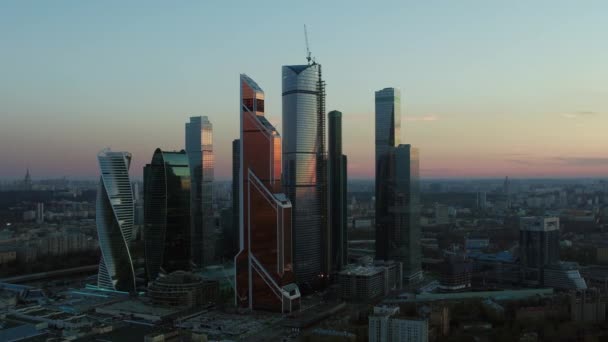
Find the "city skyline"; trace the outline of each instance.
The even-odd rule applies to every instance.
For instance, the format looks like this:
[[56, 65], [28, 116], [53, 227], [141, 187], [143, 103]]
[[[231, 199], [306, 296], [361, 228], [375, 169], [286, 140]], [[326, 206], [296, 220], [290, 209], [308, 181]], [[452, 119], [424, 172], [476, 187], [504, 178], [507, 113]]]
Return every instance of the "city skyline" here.
[[[281, 128], [280, 65], [304, 63], [306, 54], [302, 24], [308, 23], [312, 52], [324, 66], [327, 87], [327, 111], [338, 109], [344, 113], [344, 153], [349, 156], [349, 175], [354, 179], [373, 178], [373, 90], [389, 86], [401, 88], [403, 108], [402, 140], [420, 147], [422, 178], [505, 177], [597, 177], [608, 173], [608, 159], [603, 150], [608, 141], [602, 129], [608, 124], [605, 81], [608, 71], [597, 67], [608, 56], [608, 50], [601, 46], [606, 3], [591, 2], [584, 6], [562, 2], [526, 4], [489, 4], [478, 0], [459, 4], [445, 4], [445, 12], [431, 5], [407, 3], [377, 9], [371, 4], [353, 6], [343, 15], [344, 4], [325, 5], [321, 14], [305, 10], [310, 4], [295, 8], [279, 4], [252, 8], [236, 6], [225, 30], [217, 30], [221, 22], [213, 14], [227, 9], [198, 3], [185, 3], [180, 7], [160, 5], [121, 7], [119, 11], [108, 9], [101, 4], [37, 5], [16, 2], [0, 4], [0, 33], [4, 53], [0, 55], [0, 69], [6, 81], [0, 84], [0, 142], [3, 146], [0, 178], [21, 178], [29, 166], [34, 178], [70, 176], [94, 179], [97, 173], [94, 153], [107, 146], [133, 152], [132, 177], [142, 179], [143, 167], [158, 144], [175, 151], [182, 149], [183, 123], [191, 116], [206, 115], [213, 122], [216, 133], [217, 180], [230, 180], [232, 140], [238, 137], [238, 109], [233, 104], [238, 95], [231, 85], [241, 71], [256, 70], [251, 76], [263, 83], [271, 99], [267, 104], [271, 124]], [[255, 27], [264, 40], [241, 39], [248, 15], [270, 18]], [[394, 28], [386, 33], [370, 12], [393, 22]], [[271, 51], [256, 58], [240, 53], [244, 49]], [[163, 23], [153, 19], [162, 13]], [[390, 54], [377, 53], [392, 47]]]

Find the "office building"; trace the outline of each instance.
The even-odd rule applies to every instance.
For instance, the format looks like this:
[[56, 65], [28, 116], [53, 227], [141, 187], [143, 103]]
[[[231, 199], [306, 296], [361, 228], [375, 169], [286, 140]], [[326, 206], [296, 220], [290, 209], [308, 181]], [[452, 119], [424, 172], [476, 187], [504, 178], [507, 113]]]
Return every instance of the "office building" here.
[[230, 247], [232, 256], [235, 256], [239, 250], [239, 234], [240, 216], [239, 195], [240, 187], [239, 189], [240, 161], [240, 139], [235, 139], [232, 143], [232, 225], [230, 234], [226, 234], [229, 240], [226, 245]]
[[419, 220], [420, 214], [419, 191], [419, 155], [418, 150], [410, 145], [399, 144], [401, 123], [400, 96], [399, 90], [392, 88], [386, 88], [376, 92], [375, 137], [376, 183], [375, 189], [376, 193], [376, 258], [380, 260], [392, 260], [403, 263], [403, 280], [408, 283], [417, 282], [422, 278], [421, 264], [420, 229]]
[[212, 125], [206, 116], [190, 117], [190, 122], [185, 124], [185, 147], [188, 157], [192, 185], [191, 198], [191, 230], [191, 252], [193, 262], [200, 267], [209, 265], [214, 262], [216, 237], [214, 232], [213, 205], [214, 156], [213, 151], [213, 133]]
[[331, 111], [328, 115], [329, 130], [328, 137], [328, 168], [329, 176], [328, 180], [329, 206], [328, 214], [329, 218], [329, 230], [328, 247], [330, 258], [328, 268], [332, 274], [338, 272], [348, 263], [347, 215], [347, 160], [346, 156], [342, 154], [342, 113], [338, 111]]
[[343, 270], [337, 274], [337, 281], [340, 291], [340, 298], [347, 301], [370, 301], [383, 296], [387, 295], [392, 291], [398, 290], [402, 288], [401, 274], [402, 270], [402, 264], [400, 263], [379, 261], [372, 264], [354, 264], [346, 265]]
[[557, 290], [583, 290], [587, 289], [587, 285], [585, 279], [581, 276], [578, 263], [574, 262], [558, 262], [556, 263], [544, 266], [542, 271], [543, 275], [542, 284], [544, 286], [553, 288]]
[[376, 246], [376, 258], [380, 260], [392, 260], [403, 263], [403, 281], [408, 282], [415, 282], [421, 279], [421, 251], [419, 243], [420, 236], [419, 215], [420, 208], [419, 199], [419, 161], [418, 150], [408, 145], [399, 144], [401, 123], [400, 96], [399, 90], [392, 88], [386, 88], [376, 92], [375, 136], [376, 182], [375, 186]]
[[191, 253], [190, 245], [191, 237], [191, 207], [191, 181], [187, 155], [185, 151], [175, 152], [163, 151], [157, 148], [150, 163], [144, 167], [144, 238], [146, 269], [148, 281], [154, 281], [161, 274], [166, 274], [174, 271], [190, 269]]
[[281, 191], [281, 136], [264, 115], [264, 92], [253, 80], [243, 73], [240, 77], [241, 116], [240, 161], [239, 199], [240, 205], [240, 251], [235, 260], [236, 284], [235, 298], [237, 305], [254, 310], [266, 310], [282, 312], [291, 312], [299, 307], [300, 293], [293, 274], [292, 231], [292, 208], [290, 200]]
[[368, 318], [368, 342], [428, 342], [428, 321], [424, 319], [412, 318], [404, 317], [400, 315], [399, 307], [375, 306], [372, 314]]
[[306, 65], [282, 66], [282, 106], [283, 144], [283, 178], [284, 190], [293, 205], [294, 265], [297, 282], [303, 290], [310, 290], [321, 286], [328, 271], [327, 228], [327, 206], [325, 154], [325, 88], [321, 73], [321, 65], [314, 63]]
[[520, 249], [520, 260], [524, 281], [534, 281], [540, 283], [543, 281], [543, 268], [548, 265], [554, 264], [559, 261], [559, 217], [522, 217], [520, 220], [520, 239], [519, 243]]
[[96, 223], [101, 254], [98, 276], [98, 287], [106, 289], [129, 292], [135, 291], [135, 276], [130, 249], [130, 244], [132, 240], [132, 234], [134, 215], [133, 193], [128, 173], [132, 156], [127, 152], [115, 152], [105, 149], [97, 155], [101, 174], [97, 192], [96, 207]]

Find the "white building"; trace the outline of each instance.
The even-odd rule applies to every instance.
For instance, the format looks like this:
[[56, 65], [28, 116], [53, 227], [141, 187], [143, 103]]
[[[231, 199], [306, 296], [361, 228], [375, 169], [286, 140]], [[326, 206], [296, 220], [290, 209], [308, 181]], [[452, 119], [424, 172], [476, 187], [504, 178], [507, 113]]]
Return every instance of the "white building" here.
[[374, 313], [370, 315], [368, 320], [369, 336], [368, 342], [428, 342], [428, 320], [422, 319], [399, 317], [399, 307], [384, 307], [374, 307]]

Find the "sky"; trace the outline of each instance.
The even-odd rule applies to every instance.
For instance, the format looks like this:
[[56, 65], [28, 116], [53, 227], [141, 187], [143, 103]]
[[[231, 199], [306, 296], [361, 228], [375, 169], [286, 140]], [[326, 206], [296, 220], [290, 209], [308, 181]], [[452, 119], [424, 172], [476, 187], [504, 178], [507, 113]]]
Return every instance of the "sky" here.
[[281, 65], [305, 64], [306, 52], [303, 25], [307, 25], [312, 54], [322, 66], [327, 88], [327, 110], [342, 110], [344, 148], [349, 160], [349, 178], [373, 178], [374, 92], [388, 86], [402, 89], [402, 141], [419, 147], [423, 178], [526, 177], [602, 177], [608, 175], [608, 47], [606, 43], [608, 2], [604, 1], [318, 1], [29, 1], [7, 0], [0, 3], [0, 178], [22, 177], [28, 167], [34, 178], [59, 177], [95, 178], [98, 174], [96, 152], [106, 147], [133, 153], [132, 176], [141, 178], [143, 165], [149, 162], [156, 147], [174, 151], [184, 148], [184, 125], [189, 116], [207, 115], [213, 124], [217, 180], [231, 178], [231, 141], [239, 136], [239, 73], [247, 73], [266, 91], [266, 116], [281, 131]]

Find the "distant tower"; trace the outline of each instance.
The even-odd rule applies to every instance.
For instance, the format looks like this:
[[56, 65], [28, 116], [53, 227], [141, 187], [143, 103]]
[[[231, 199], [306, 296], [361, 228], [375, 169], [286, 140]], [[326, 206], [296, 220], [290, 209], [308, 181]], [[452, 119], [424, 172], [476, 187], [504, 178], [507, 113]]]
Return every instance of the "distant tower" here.
[[294, 283], [292, 241], [292, 207], [290, 201], [281, 191], [281, 137], [264, 115], [264, 93], [257, 83], [243, 73], [240, 77], [241, 110], [240, 167], [239, 193], [240, 201], [240, 251], [235, 260], [236, 286], [235, 296], [237, 305], [255, 310], [259, 309], [283, 312], [290, 312], [298, 308], [300, 295], [298, 286]]
[[239, 185], [240, 165], [240, 139], [234, 139], [232, 145], [232, 227], [232, 231], [228, 236], [231, 240], [228, 245], [231, 246], [232, 250], [230, 254], [234, 256], [239, 252], [239, 237], [240, 215], [239, 193], [240, 189]]
[[533, 279], [542, 282], [543, 276], [542, 270], [544, 266], [553, 264], [559, 261], [559, 217], [522, 217], [520, 220], [520, 239], [519, 243], [520, 253], [520, 260], [524, 273], [525, 279]]
[[30, 191], [28, 190], [32, 190], [32, 182], [30, 173], [29, 168], [26, 170], [26, 174], [24, 178], [23, 185], [23, 190]]
[[505, 198], [507, 208], [510, 208], [511, 206], [511, 197], [510, 199], [511, 192], [510, 185], [510, 181], [508, 176], [506, 176], [503, 185], [503, 191]]
[[192, 225], [192, 235], [191, 250], [193, 262], [197, 265], [202, 267], [213, 263], [215, 256], [215, 241], [213, 215], [213, 190], [214, 168], [213, 139], [213, 132], [212, 125], [206, 116], [190, 117], [190, 122], [185, 125], [185, 144], [189, 162], [192, 187], [191, 195]]
[[130, 249], [130, 244], [132, 240], [134, 213], [133, 193], [128, 172], [131, 161], [131, 154], [127, 152], [113, 152], [107, 149], [100, 152], [97, 156], [101, 174], [97, 193], [96, 208], [96, 223], [100, 250], [102, 254], [98, 274], [98, 286], [106, 289], [129, 292], [135, 291], [135, 276]]
[[347, 233], [347, 160], [346, 156], [342, 154], [342, 113], [338, 111], [331, 111], [328, 115], [329, 132], [328, 135], [328, 172], [329, 176], [328, 180], [329, 206], [328, 216], [330, 225], [328, 230], [330, 237], [328, 238], [330, 254], [328, 269], [333, 273], [339, 272], [348, 262], [347, 252], [348, 248]]
[[36, 210], [36, 223], [40, 224], [44, 222], [44, 203], [37, 203]]
[[329, 256], [327, 236], [327, 197], [325, 143], [325, 84], [322, 79], [321, 65], [313, 62], [313, 64], [282, 66], [282, 75], [283, 177], [284, 190], [293, 205], [294, 257], [296, 279], [300, 288], [309, 290], [322, 287], [326, 276]]
[[375, 93], [375, 131], [376, 177], [376, 258], [382, 260], [392, 260], [403, 263], [403, 280], [407, 283], [414, 283], [422, 279], [421, 262], [419, 212], [420, 208], [419, 193], [419, 157], [418, 150], [410, 145], [399, 144], [401, 120], [400, 93], [398, 89], [386, 88]]
[[144, 167], [144, 237], [146, 268], [148, 281], [154, 281], [160, 273], [167, 274], [174, 271], [190, 269], [191, 251], [190, 247], [191, 237], [190, 194], [191, 186], [190, 171], [186, 151], [174, 152], [169, 152], [156, 149], [151, 162]]

